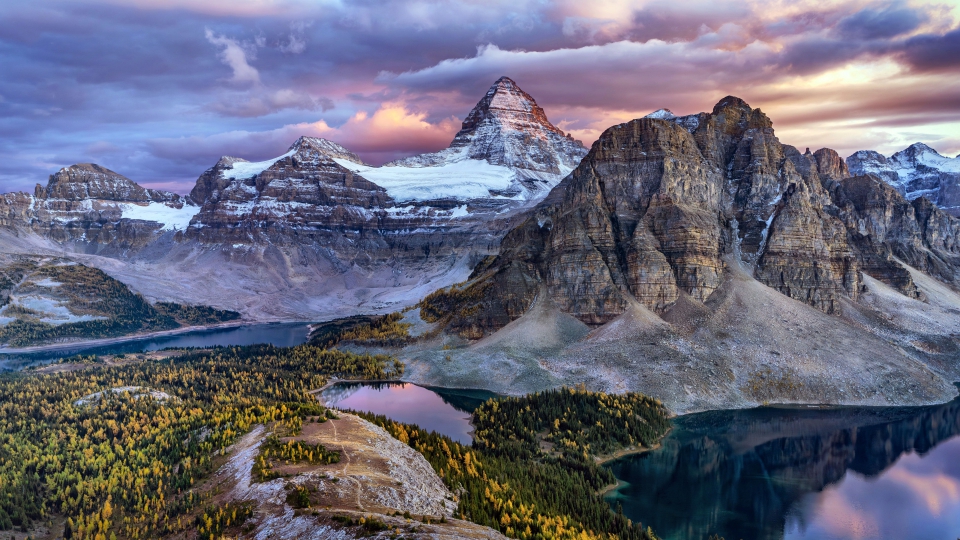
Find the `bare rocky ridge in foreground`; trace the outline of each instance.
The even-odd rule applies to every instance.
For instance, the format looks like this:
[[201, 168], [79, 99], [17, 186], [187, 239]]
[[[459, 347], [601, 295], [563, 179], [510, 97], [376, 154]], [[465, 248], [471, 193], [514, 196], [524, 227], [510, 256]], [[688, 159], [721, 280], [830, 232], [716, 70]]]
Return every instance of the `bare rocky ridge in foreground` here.
[[831, 149], [802, 153], [776, 139], [770, 119], [738, 98], [726, 97], [710, 112], [679, 118], [666, 111], [607, 129], [578, 168], [503, 239], [499, 256], [464, 285], [426, 300], [448, 335], [433, 343], [460, 344], [456, 353], [436, 352], [423, 344], [408, 352], [412, 380], [441, 385], [475, 384], [513, 393], [582, 381], [604, 392], [637, 390], [662, 398], [674, 412], [735, 407], [768, 402], [916, 404], [949, 400], [957, 392], [950, 383], [960, 379], [960, 243], [960, 222], [921, 197], [910, 201], [875, 176], [850, 177], [843, 160]]
[[[411, 447], [395, 439], [382, 429], [354, 415], [340, 413], [340, 418], [319, 424], [306, 424], [302, 435], [295, 437], [340, 453], [340, 463], [326, 465], [297, 464], [288, 466], [281, 471], [289, 477], [258, 483], [254, 481], [251, 471], [261, 443], [268, 434], [263, 426], [258, 426], [228, 449], [229, 459], [210, 482], [220, 495], [217, 502], [254, 503], [254, 514], [247, 523], [254, 538], [298, 539], [303, 537], [347, 539], [368, 537], [387, 538], [395, 536], [397, 529], [403, 536], [440, 540], [451, 539], [500, 540], [506, 538], [490, 528], [453, 518], [455, 495], [448, 490], [424, 457]], [[295, 486], [309, 489], [312, 493], [310, 510], [295, 510], [286, 500], [287, 492]], [[371, 532], [357, 526], [347, 526], [335, 520], [337, 516], [358, 520], [374, 518], [389, 526], [384, 532]], [[426, 515], [435, 523], [427, 524], [417, 521]], [[395, 514], [409, 512], [413, 520]]]

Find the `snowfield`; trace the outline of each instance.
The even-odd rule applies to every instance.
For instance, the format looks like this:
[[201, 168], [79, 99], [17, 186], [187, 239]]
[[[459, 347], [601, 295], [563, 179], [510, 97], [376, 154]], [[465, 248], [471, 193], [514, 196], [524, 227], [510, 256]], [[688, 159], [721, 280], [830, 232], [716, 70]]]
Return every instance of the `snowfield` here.
[[147, 204], [131, 203], [121, 203], [122, 218], [155, 222], [163, 224], [162, 230], [185, 230], [194, 216], [200, 211], [200, 206], [184, 204], [180, 209], [162, 203], [152, 202]]
[[291, 150], [280, 156], [265, 161], [257, 162], [252, 162], [242, 161], [236, 162], [229, 168], [224, 169], [223, 174], [225, 178], [244, 179], [252, 178], [261, 173], [278, 161], [292, 155], [297, 151]]
[[[514, 171], [508, 167], [490, 164], [483, 160], [467, 159], [430, 167], [404, 167], [400, 166], [382, 167], [365, 166], [342, 158], [334, 158], [338, 164], [362, 176], [387, 190], [388, 195], [398, 202], [419, 201], [442, 199], [466, 200], [493, 197], [492, 192], [510, 191], [515, 175]], [[519, 199], [519, 194], [512, 197], [499, 196], [498, 198]]]

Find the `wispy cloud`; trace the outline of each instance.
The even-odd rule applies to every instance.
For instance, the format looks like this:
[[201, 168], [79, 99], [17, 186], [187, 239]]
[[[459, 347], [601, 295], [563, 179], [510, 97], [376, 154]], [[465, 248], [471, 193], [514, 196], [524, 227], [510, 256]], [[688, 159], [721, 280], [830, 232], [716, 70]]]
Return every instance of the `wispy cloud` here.
[[231, 81], [238, 83], [247, 83], [260, 84], [260, 78], [259, 71], [248, 63], [248, 55], [255, 58], [255, 47], [245, 47], [238, 41], [215, 33], [206, 27], [205, 34], [207, 41], [221, 49], [218, 56], [223, 63], [231, 68], [233, 73]]

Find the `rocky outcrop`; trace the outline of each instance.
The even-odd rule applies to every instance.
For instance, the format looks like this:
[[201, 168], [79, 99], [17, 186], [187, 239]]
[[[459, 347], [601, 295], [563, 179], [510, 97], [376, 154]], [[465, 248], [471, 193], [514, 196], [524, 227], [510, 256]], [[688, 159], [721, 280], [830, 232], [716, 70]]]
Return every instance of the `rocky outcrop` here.
[[247, 243], [268, 240], [281, 243], [300, 232], [308, 234], [314, 231], [341, 231], [345, 234], [353, 234], [365, 228], [377, 228], [377, 211], [382, 212], [390, 201], [384, 189], [355, 174], [334, 161], [335, 155], [347, 155], [360, 160], [341, 147], [323, 139], [301, 137], [280, 157], [267, 161], [253, 163], [228, 157], [221, 158], [216, 165], [202, 174], [190, 196], [194, 200], [203, 200], [202, 207], [187, 236], [206, 243]]
[[846, 163], [830, 148], [802, 154], [777, 140], [769, 117], [737, 98], [727, 96], [709, 112], [679, 118], [662, 109], [649, 117], [614, 126], [603, 133], [579, 166], [524, 221], [504, 238], [499, 256], [468, 285], [430, 299], [448, 310], [451, 328], [465, 337], [478, 338], [497, 330], [527, 311], [539, 295], [548, 297], [563, 311], [590, 325], [602, 325], [623, 314], [634, 301], [661, 314], [682, 296], [698, 303], [706, 302], [722, 283], [730, 263], [767, 286], [829, 314], [839, 313], [843, 299], [857, 301], [863, 289], [864, 273], [914, 298], [923, 298], [901, 260], [949, 284], [956, 284], [960, 253], [956, 245], [959, 223], [923, 199], [911, 202], [873, 176], [850, 177]]
[[0, 225], [13, 229], [28, 229], [60, 244], [69, 244], [83, 252], [113, 255], [142, 248], [168, 232], [184, 230], [199, 209], [188, 200], [174, 193], [144, 188], [126, 177], [95, 164], [78, 164], [62, 169], [50, 177], [46, 186], [37, 185], [32, 196], [26, 193], [13, 193], [0, 196]]
[[46, 187], [36, 191], [38, 198], [76, 202], [93, 199], [105, 201], [128, 202], [169, 202], [182, 203], [182, 198], [174, 193], [144, 188], [127, 178], [101, 166], [89, 163], [83, 163], [64, 168], [51, 176]]
[[909, 147], [888, 157], [882, 155], [875, 151], [861, 150], [848, 157], [846, 161], [853, 175], [873, 174], [881, 178], [910, 200], [923, 197], [951, 215], [960, 216], [960, 157], [950, 158], [940, 155], [937, 151], [922, 143], [915, 143]]

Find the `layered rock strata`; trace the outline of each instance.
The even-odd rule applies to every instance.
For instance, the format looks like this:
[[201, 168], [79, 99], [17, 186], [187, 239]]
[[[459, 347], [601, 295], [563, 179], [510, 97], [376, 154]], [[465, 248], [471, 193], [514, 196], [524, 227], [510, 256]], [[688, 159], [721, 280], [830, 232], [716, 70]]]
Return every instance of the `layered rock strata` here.
[[665, 111], [607, 129], [578, 167], [504, 239], [499, 256], [468, 284], [429, 299], [447, 310], [451, 327], [465, 337], [478, 338], [497, 330], [526, 312], [538, 296], [548, 297], [563, 311], [590, 325], [603, 325], [624, 313], [633, 301], [662, 314], [682, 296], [701, 304], [720, 286], [729, 264], [735, 264], [771, 288], [829, 314], [838, 313], [843, 299], [856, 301], [862, 292], [864, 273], [914, 298], [922, 297], [900, 260], [954, 286], [960, 269], [959, 222], [922, 198], [909, 201], [874, 175], [851, 178], [845, 162], [831, 149], [802, 153], [776, 139], [769, 117], [736, 97], [726, 97], [709, 113], [678, 117]]
[[62, 169], [50, 177], [46, 186], [37, 185], [32, 195], [20, 192], [0, 195], [0, 225], [16, 229], [28, 229], [56, 242], [76, 244], [83, 251], [92, 253], [118, 254], [132, 250], [139, 250], [165, 233], [184, 230], [200, 208], [189, 200], [174, 193], [144, 188], [126, 177], [95, 164], [78, 164]]

